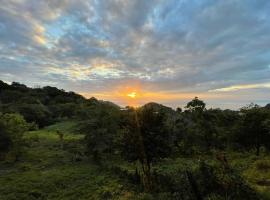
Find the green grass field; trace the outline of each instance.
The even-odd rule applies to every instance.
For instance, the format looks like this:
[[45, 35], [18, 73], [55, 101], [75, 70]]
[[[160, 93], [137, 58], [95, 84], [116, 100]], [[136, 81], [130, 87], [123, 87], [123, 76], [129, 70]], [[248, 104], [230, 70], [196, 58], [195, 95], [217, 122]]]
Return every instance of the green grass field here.
[[[134, 170], [133, 166], [120, 160], [113, 159], [104, 161], [107, 168], [101, 167], [93, 162], [83, 154], [85, 150], [83, 142], [83, 135], [73, 133], [74, 122], [64, 122], [46, 128], [42, 130], [29, 132], [25, 134], [26, 148], [25, 146], [19, 161], [15, 163], [0, 163], [0, 200], [16, 200], [53, 199], [57, 200], [98, 199], [153, 199], [149, 195], [141, 193], [137, 187], [131, 184], [124, 178], [107, 169], [114, 166], [116, 166], [130, 171]], [[265, 155], [258, 158], [250, 154], [231, 153], [228, 158], [232, 166], [241, 173], [244, 178], [251, 186], [262, 194], [265, 199], [270, 199], [270, 156]], [[197, 168], [198, 159], [191, 158], [177, 158], [175, 159], [167, 159], [157, 165], [154, 169], [158, 172], [166, 174], [173, 174], [180, 168]], [[55, 130], [59, 130], [64, 133], [63, 145]], [[211, 158], [207, 156], [206, 160], [211, 164]]]
[[65, 132], [64, 137], [64, 145], [62, 150], [60, 139], [55, 130], [63, 130], [67, 129], [66, 123], [60, 123], [60, 124], [45, 128], [44, 130], [30, 132], [25, 135], [26, 142], [30, 144], [25, 148], [20, 161], [14, 164], [8, 163], [1, 163], [0, 168], [0, 200], [10, 200], [17, 199], [19, 200], [44, 199], [128, 199], [133, 196], [130, 188], [126, 188], [123, 182], [116, 176], [100, 169], [100, 167], [92, 163], [85, 157], [81, 157], [79, 161], [76, 161], [78, 153], [84, 149], [82, 142], [83, 135], [73, 134], [69, 132]]

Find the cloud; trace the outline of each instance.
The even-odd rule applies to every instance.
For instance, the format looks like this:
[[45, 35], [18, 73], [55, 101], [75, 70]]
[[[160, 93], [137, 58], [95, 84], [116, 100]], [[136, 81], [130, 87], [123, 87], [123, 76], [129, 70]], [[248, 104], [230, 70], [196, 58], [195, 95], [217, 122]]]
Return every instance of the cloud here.
[[252, 89], [269, 88], [270, 90], [270, 82], [268, 83], [264, 83], [254, 84], [238, 85], [231, 86], [223, 88], [216, 89], [212, 90], [209, 90], [209, 92], [226, 92], [235, 91], [247, 89]]
[[[19, 81], [31, 85], [38, 83], [45, 84], [49, 83], [62, 88], [88, 94], [112, 94], [121, 86], [126, 85], [133, 86], [139, 84], [149, 93], [186, 94], [205, 94], [205, 98], [210, 98], [208, 90], [218, 92], [225, 91], [244, 90], [253, 96], [255, 90], [260, 102], [265, 101], [266, 94], [258, 95], [261, 91], [269, 88], [262, 85], [270, 82], [270, 36], [270, 28], [269, 24], [270, 16], [270, 2], [266, 0], [253, 1], [229, 0], [225, 1], [201, 0], [170, 0], [166, 1], [160, 0], [147, 1], [141, 0], [128, 1], [124, 0], [62, 0], [58, 1], [40, 0], [3, 0], [0, 5], [0, 79], [7, 81]], [[168, 95], [171, 99], [161, 100], [170, 105], [175, 105], [182, 97]], [[158, 99], [155, 95], [146, 100]], [[241, 97], [235, 96], [235, 101]]]

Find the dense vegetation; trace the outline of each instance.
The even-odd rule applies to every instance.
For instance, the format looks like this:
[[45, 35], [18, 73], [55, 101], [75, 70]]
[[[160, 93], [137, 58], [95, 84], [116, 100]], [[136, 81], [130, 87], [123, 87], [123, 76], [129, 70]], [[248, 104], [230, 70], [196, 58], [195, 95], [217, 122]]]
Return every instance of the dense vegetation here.
[[150, 103], [138, 108], [127, 107], [122, 108], [110, 102], [100, 101], [94, 98], [87, 99], [72, 92], [66, 92], [53, 87], [31, 88], [18, 83], [7, 84], [0, 81], [0, 199], [141, 199], [179, 199], [183, 200], [218, 199], [270, 199], [270, 104], [263, 107], [253, 104], [244, 107], [238, 111], [215, 109], [207, 109], [205, 103], [195, 96], [184, 108], [173, 109], [156, 103]]

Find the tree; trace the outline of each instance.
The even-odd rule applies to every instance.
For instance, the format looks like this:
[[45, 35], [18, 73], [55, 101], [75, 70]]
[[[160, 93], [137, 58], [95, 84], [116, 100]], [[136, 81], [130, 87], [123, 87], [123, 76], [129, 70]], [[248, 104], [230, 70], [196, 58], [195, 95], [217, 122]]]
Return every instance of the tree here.
[[241, 117], [236, 130], [235, 138], [236, 142], [243, 146], [243, 147], [250, 148], [255, 148], [256, 150], [256, 155], [260, 155], [260, 148], [263, 146], [270, 148], [269, 147], [270, 136], [269, 131], [270, 133], [269, 124], [269, 114], [266, 110], [265, 108], [262, 108], [255, 104], [251, 104], [241, 109]]
[[187, 152], [185, 151], [189, 149], [185, 147], [187, 146], [190, 147], [190, 144], [188, 144], [188, 134], [189, 121], [187, 117], [186, 118], [186, 113], [182, 112], [177, 109], [173, 116], [170, 117], [172, 131], [171, 131], [173, 139], [173, 143], [174, 147], [176, 147], [178, 151], [182, 153]]
[[197, 97], [196, 96], [193, 100], [192, 98], [192, 101], [188, 102], [186, 106], [187, 109], [192, 112], [201, 112], [205, 110], [205, 103]]
[[152, 188], [151, 167], [152, 163], [162, 158], [169, 156], [171, 152], [171, 140], [166, 122], [166, 114], [162, 110], [158, 111], [152, 104], [136, 109], [130, 108], [125, 111], [122, 124], [123, 135], [122, 144], [122, 154], [128, 161], [133, 162], [139, 161], [141, 165], [144, 180], [143, 181], [144, 187], [146, 191], [150, 191]]
[[0, 160], [3, 160], [4, 155], [8, 152], [11, 146], [11, 138], [10, 138], [8, 133], [6, 127], [2, 121], [0, 121]]
[[180, 113], [182, 112], [182, 108], [181, 107], [177, 107], [176, 110], [179, 114]]
[[185, 142], [187, 142], [189, 146], [196, 146], [200, 148], [200, 150], [209, 150], [213, 147], [217, 147], [217, 119], [215, 113], [210, 110], [206, 110], [205, 106], [207, 105], [201, 100], [197, 98], [199, 97], [195, 97], [192, 101], [188, 102], [186, 106], [189, 112], [185, 112], [185, 118], [189, 120], [187, 131], [185, 138]]
[[0, 159], [2, 158], [3, 159], [7, 153], [13, 151], [14, 154], [16, 159], [22, 145], [22, 139], [23, 135], [28, 129], [28, 125], [22, 116], [18, 114], [1, 114], [0, 112]]
[[34, 122], [40, 126], [38, 127], [43, 127], [50, 124], [51, 120], [51, 114], [47, 107], [42, 104], [38, 103], [39, 104], [22, 104], [18, 105], [16, 111], [18, 111], [20, 114], [24, 116], [25, 120], [30, 123], [30, 122]]
[[99, 104], [95, 107], [92, 107], [92, 111], [88, 117], [88, 119], [83, 121], [80, 126], [80, 131], [85, 134], [85, 138], [87, 146], [88, 153], [93, 156], [95, 161], [99, 161], [102, 153], [112, 153], [114, 149], [115, 141], [117, 139], [117, 135], [119, 128], [119, 115], [120, 109], [106, 105]]
[[211, 149], [211, 148], [215, 148], [219, 146], [218, 143], [218, 131], [217, 116], [212, 112], [207, 110], [202, 113], [202, 117], [200, 118], [199, 119], [199, 128], [201, 131], [201, 135], [202, 135], [201, 139], [203, 146], [207, 151]]

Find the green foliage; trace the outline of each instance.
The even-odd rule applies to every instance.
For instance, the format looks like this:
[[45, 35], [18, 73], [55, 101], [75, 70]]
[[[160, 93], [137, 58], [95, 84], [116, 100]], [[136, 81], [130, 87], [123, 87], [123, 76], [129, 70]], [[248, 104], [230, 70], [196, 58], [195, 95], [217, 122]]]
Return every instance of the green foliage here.
[[139, 161], [141, 165], [143, 177], [142, 182], [144, 186], [145, 191], [152, 191], [152, 182], [151, 167], [152, 163], [157, 161], [170, 155], [171, 151], [171, 143], [172, 139], [168, 134], [168, 129], [166, 116], [163, 106], [151, 103], [137, 109], [128, 108], [124, 113], [122, 117], [122, 121], [121, 125], [122, 129], [122, 154], [126, 160], [133, 162]]
[[270, 199], [270, 159], [269, 157], [265, 157], [267, 158], [264, 158], [257, 160], [251, 164], [247, 170], [245, 170], [243, 174], [246, 179], [250, 184], [254, 185], [256, 189], [262, 193], [262, 194]]
[[151, 163], [165, 157], [169, 155], [171, 151], [171, 139], [169, 133], [168, 135], [169, 128], [166, 123], [166, 115], [162, 110], [158, 110], [150, 104], [140, 108], [136, 110], [132, 109], [127, 110], [122, 117], [122, 129], [123, 135], [122, 141], [123, 155], [130, 161], [142, 160], [142, 154], [145, 154], [147, 163]]
[[95, 160], [99, 160], [100, 154], [105, 153], [114, 153], [114, 148], [116, 144], [115, 143], [117, 139], [117, 135], [119, 128], [119, 122], [120, 112], [119, 108], [106, 104], [102, 104], [91, 108], [92, 113], [91, 111], [88, 115], [88, 119], [81, 122], [79, 129], [79, 131], [85, 134], [85, 140], [87, 144], [87, 149], [89, 154], [93, 156]]
[[43, 127], [51, 123], [51, 114], [50, 112], [44, 105], [40, 104], [22, 104], [18, 106], [18, 112], [22, 115], [23, 115], [27, 122], [33, 122], [37, 124], [41, 127]]
[[167, 127], [166, 122], [166, 116], [164, 112], [157, 110], [153, 107], [151, 105], [147, 105], [138, 110], [138, 119], [141, 135], [142, 133], [144, 147], [146, 154], [148, 162], [152, 162], [168, 156], [171, 152], [171, 139], [169, 133], [169, 127]]
[[242, 146], [248, 148], [256, 148], [256, 155], [259, 155], [260, 151], [260, 148], [263, 146], [269, 149], [270, 145], [268, 141], [270, 141], [270, 135], [269, 116], [269, 112], [265, 109], [258, 106], [259, 105], [250, 104], [250, 105], [241, 109], [241, 117], [239, 121], [236, 126], [237, 130], [234, 136], [235, 137], [235, 141]]
[[66, 118], [68, 119], [76, 117], [80, 117], [81, 112], [86, 109], [88, 100], [81, 96], [72, 92], [65, 92], [64, 90], [60, 90], [54, 87], [34, 88], [29, 88], [22, 84], [17, 83], [13, 83], [9, 85], [1, 81], [0, 88], [0, 100], [1, 104], [0, 108], [3, 113], [7, 113], [14, 112], [19, 113], [24, 116], [27, 122], [34, 122], [41, 127], [51, 124], [60, 119]]
[[58, 122], [52, 125], [45, 127], [44, 126], [44, 130], [54, 132], [58, 130], [58, 131], [66, 133], [78, 134], [80, 133], [78, 129], [78, 124], [80, 124], [80, 121], [76, 120], [63, 120], [65, 121]]
[[[156, 163], [153, 167], [153, 179], [154, 189], [152, 193], [144, 193], [140, 192], [140, 187], [134, 179], [135, 171], [133, 166], [122, 161], [121, 158], [109, 157], [104, 161], [103, 167], [98, 166], [88, 161], [87, 157], [83, 156], [85, 149], [83, 141], [84, 136], [72, 132], [64, 133], [64, 148], [60, 149], [59, 138], [55, 130], [64, 130], [65, 126], [74, 128], [75, 122], [65, 122], [54, 125], [42, 130], [34, 131], [25, 134], [24, 138], [28, 144], [22, 156], [21, 161], [12, 166], [0, 165], [1, 174], [0, 181], [0, 199], [8, 200], [15, 199], [97, 199], [158, 199], [162, 200], [167, 199], [195, 199], [194, 192], [188, 179], [186, 174], [186, 170], [190, 171], [198, 187], [198, 189], [205, 199], [257, 199], [257, 195], [236, 172], [226, 171], [221, 164], [212, 160], [211, 156], [205, 157], [199, 159], [207, 162], [198, 162], [198, 158], [194, 157], [182, 158], [169, 158]], [[241, 154], [230, 154], [234, 157], [228, 158], [244, 164], [242, 168], [239, 164], [231, 164], [237, 169], [239, 166], [247, 179], [252, 184], [257, 185], [257, 181], [252, 179], [256, 177], [261, 177], [267, 180], [265, 173], [268, 168], [268, 161], [261, 160], [257, 162], [253, 157]], [[265, 194], [262, 198], [267, 199], [267, 189], [260, 188], [257, 190]], [[82, 155], [82, 160], [75, 160], [80, 151]], [[250, 173], [254, 169], [256, 173]], [[246, 175], [251, 175], [250, 178]]]
[[[113, 174], [88, 161], [87, 157], [83, 155], [85, 150], [83, 141], [84, 136], [79, 134], [70, 132], [68, 133], [64, 132], [64, 149], [60, 148], [58, 136], [56, 130], [64, 126], [63, 122], [45, 129], [36, 131], [29, 132], [23, 137], [26, 141], [27, 145], [22, 155], [21, 161], [11, 165], [0, 163], [0, 200], [12, 200], [16, 199], [21, 200], [48, 199], [61, 199], [65, 200], [78, 199], [121, 199], [125, 200], [136, 197], [135, 192], [132, 188], [128, 188], [123, 181]], [[82, 160], [76, 160], [78, 154], [82, 155]], [[67, 121], [65, 125], [69, 126]]]
[[20, 151], [23, 142], [22, 138], [24, 133], [29, 129], [28, 125], [22, 116], [21, 116], [17, 114], [1, 114], [0, 112], [0, 160], [5, 158], [7, 153], [8, 153], [12, 152], [14, 156], [17, 156]]
[[197, 97], [196, 96], [193, 100], [192, 98], [192, 101], [188, 102], [186, 106], [187, 109], [192, 112], [201, 112], [205, 109], [205, 105], [206, 105], [204, 102]]

